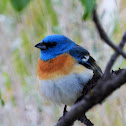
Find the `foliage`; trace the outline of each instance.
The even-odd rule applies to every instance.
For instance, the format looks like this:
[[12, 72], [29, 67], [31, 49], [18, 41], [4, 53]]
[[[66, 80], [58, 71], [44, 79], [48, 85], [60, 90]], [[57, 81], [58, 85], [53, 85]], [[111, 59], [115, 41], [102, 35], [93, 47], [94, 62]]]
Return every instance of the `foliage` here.
[[0, 3], [0, 13], [4, 13], [4, 12], [6, 9], [8, 0], [1, 0]]
[[4, 106], [5, 104], [3, 98], [2, 100], [2, 95], [0, 90], [0, 97], [1, 105]]
[[[63, 34], [67, 36], [90, 51], [91, 55], [95, 58], [100, 66], [104, 69], [104, 65], [108, 59], [108, 57], [112, 54], [111, 51], [102, 44], [101, 43], [93, 24], [90, 19], [91, 19], [91, 13], [95, 5], [96, 0], [37, 0], [0, 0], [0, 36], [1, 40], [0, 45], [0, 102], [1, 106], [4, 105], [4, 107], [0, 111], [5, 113], [1, 117], [0, 126], [7, 125], [14, 126], [18, 124], [27, 125], [32, 126], [34, 125], [41, 126], [47, 125], [47, 122], [50, 121], [50, 125], [55, 125], [51, 123], [57, 122], [57, 120], [61, 114], [61, 109], [54, 105], [50, 104], [50, 102], [46, 101], [38, 95], [38, 91], [36, 89], [36, 72], [37, 60], [39, 56], [39, 51], [33, 47], [35, 44], [41, 41], [42, 38], [49, 34]], [[112, 110], [119, 114], [120, 108], [121, 105], [117, 105], [116, 101], [110, 100], [107, 102], [111, 101], [110, 108], [105, 108], [106, 104], [102, 107], [101, 106], [102, 111], [98, 108], [92, 110], [92, 112], [87, 113], [89, 118], [91, 118], [93, 122], [96, 122], [96, 125], [100, 126], [104, 123], [104, 126], [110, 126], [109, 122], [116, 120], [120, 120], [121, 117], [115, 115], [113, 118]], [[122, 30], [124, 31], [126, 24], [123, 18], [123, 22], [119, 23], [122, 19], [122, 17], [125, 18], [125, 13], [117, 21], [118, 23], [115, 28], [113, 40], [119, 42], [121, 35]], [[126, 65], [125, 61], [119, 60], [122, 67]], [[120, 99], [120, 104], [126, 100], [124, 96]], [[83, 10], [83, 20], [89, 20], [83, 23], [81, 19]], [[125, 88], [124, 88], [121, 92], [121, 96], [125, 92]], [[102, 0], [97, 0], [100, 1], [97, 6], [101, 5]], [[101, 116], [105, 117], [106, 120], [101, 120]], [[107, 118], [108, 114], [104, 114], [107, 112], [109, 113], [110, 118]], [[107, 25], [106, 29], [109, 31], [109, 27]], [[27, 108], [30, 104], [30, 107], [28, 107], [29, 111], [28, 112]], [[119, 96], [119, 92], [115, 95]], [[27, 117], [26, 121], [23, 117]], [[15, 118], [16, 122], [12, 120]], [[123, 4], [124, 8], [125, 9], [125, 4]], [[115, 24], [114, 20], [112, 24]], [[119, 67], [121, 65], [116, 65]], [[95, 47], [95, 50], [92, 48]]]
[[19, 12], [23, 10], [29, 3], [31, 0], [19, 0], [21, 1], [17, 0], [10, 0], [11, 4], [15, 10]]
[[91, 17], [93, 9], [94, 9], [95, 5], [96, 5], [95, 0], [80, 0], [84, 9], [83, 19], [85, 20]]

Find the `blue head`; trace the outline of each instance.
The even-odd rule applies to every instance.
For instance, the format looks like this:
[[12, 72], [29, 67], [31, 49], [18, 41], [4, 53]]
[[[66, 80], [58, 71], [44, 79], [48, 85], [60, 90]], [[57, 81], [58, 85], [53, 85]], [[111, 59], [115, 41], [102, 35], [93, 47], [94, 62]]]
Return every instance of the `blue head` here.
[[73, 41], [66, 37], [62, 35], [48, 35], [50, 36], [46, 36], [41, 42], [34, 46], [40, 49], [41, 54], [40, 56], [41, 60], [44, 60], [45, 61], [53, 58], [63, 53], [67, 52], [73, 47], [76, 45]]

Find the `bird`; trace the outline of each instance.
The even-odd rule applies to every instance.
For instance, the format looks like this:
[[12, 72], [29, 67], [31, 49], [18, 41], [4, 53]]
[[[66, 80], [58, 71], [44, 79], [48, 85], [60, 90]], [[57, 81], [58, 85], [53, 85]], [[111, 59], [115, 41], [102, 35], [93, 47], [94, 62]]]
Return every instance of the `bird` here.
[[54, 35], [49, 35], [42, 39], [43, 40], [34, 46], [39, 49], [40, 49], [40, 57], [38, 58], [37, 71], [37, 76], [39, 83], [39, 88], [40, 92], [46, 99], [50, 100], [54, 103], [59, 105], [62, 104], [70, 106], [72, 106], [76, 101], [82, 94], [83, 87], [84, 87], [93, 76], [93, 74], [98, 74], [96, 75], [102, 76], [103, 74], [101, 69], [97, 64], [95, 60], [86, 49], [77, 44], [66, 36], [57, 34], [52, 34]]

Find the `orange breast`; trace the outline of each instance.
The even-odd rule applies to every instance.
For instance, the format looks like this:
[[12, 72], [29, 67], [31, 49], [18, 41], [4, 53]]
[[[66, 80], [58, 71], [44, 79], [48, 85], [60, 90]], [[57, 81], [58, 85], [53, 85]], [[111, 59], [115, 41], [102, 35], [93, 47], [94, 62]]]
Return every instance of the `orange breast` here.
[[53, 79], [60, 76], [64, 76], [70, 74], [73, 70], [75, 63], [75, 61], [73, 57], [72, 57], [68, 54], [64, 54], [57, 56], [57, 57], [47, 61], [44, 61], [39, 58], [38, 61], [37, 70], [37, 74], [39, 78], [39, 79], [43, 80], [41, 79]]

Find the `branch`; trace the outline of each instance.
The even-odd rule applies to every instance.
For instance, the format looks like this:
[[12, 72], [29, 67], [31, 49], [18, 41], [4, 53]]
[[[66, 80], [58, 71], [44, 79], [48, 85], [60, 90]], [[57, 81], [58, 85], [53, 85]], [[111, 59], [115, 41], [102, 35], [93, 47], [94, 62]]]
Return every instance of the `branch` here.
[[[100, 103], [101, 104], [110, 94], [121, 86], [125, 83], [126, 83], [126, 69], [123, 69], [110, 74], [109, 71], [110, 73], [111, 68], [119, 55], [122, 55], [125, 59], [126, 57], [126, 53], [123, 52], [122, 49], [125, 43], [126, 39], [126, 33], [124, 34], [122, 39], [118, 47], [113, 43], [107, 35], [100, 22], [97, 15], [96, 10], [94, 10], [92, 14], [93, 14], [93, 20], [95, 24], [101, 38], [107, 44], [112, 48], [116, 51], [115, 52], [110, 59], [106, 67], [105, 73], [103, 77], [99, 79], [99, 78], [95, 80], [95, 78], [92, 79], [92, 83], [90, 80], [90, 83], [88, 82], [83, 91], [83, 96], [80, 97], [78, 102], [74, 105], [73, 105], [72, 109], [68, 112], [60, 119], [56, 125], [57, 126], [71, 126], [74, 122], [74, 121], [78, 119], [78, 117], [82, 117], [84, 120], [83, 115], [86, 117], [85, 114], [89, 109], [96, 105]], [[109, 76], [106, 76], [107, 73], [109, 73]], [[86, 89], [86, 93], [85, 91]]]
[[[107, 65], [105, 69], [105, 74], [109, 74], [110, 71], [114, 63], [115, 62], [119, 55], [119, 53], [115, 52], [112, 56]], [[126, 32], [125, 32], [119, 45], [117, 46], [122, 49], [124, 47], [126, 40]]]
[[78, 117], [84, 113], [85, 113], [95, 105], [100, 103], [101, 104], [105, 98], [107, 98], [113, 91], [117, 89], [121, 86], [126, 82], [126, 69], [123, 69], [122, 71], [121, 69], [117, 77], [113, 76], [108, 79], [109, 78], [105, 79], [104, 77], [98, 81], [96, 86], [79, 102], [75, 104], [69, 112], [60, 120], [59, 121], [56, 126], [71, 126]]
[[92, 16], [94, 17], [92, 17], [97, 29], [102, 40], [105, 40], [103, 41], [107, 44], [117, 52], [125, 58], [126, 58], [126, 53], [123, 52], [121, 48], [120, 48], [113, 44], [115, 43], [111, 42], [113, 41], [111, 40], [110, 39], [103, 28], [98, 18], [96, 10], [94, 8], [93, 15]]

